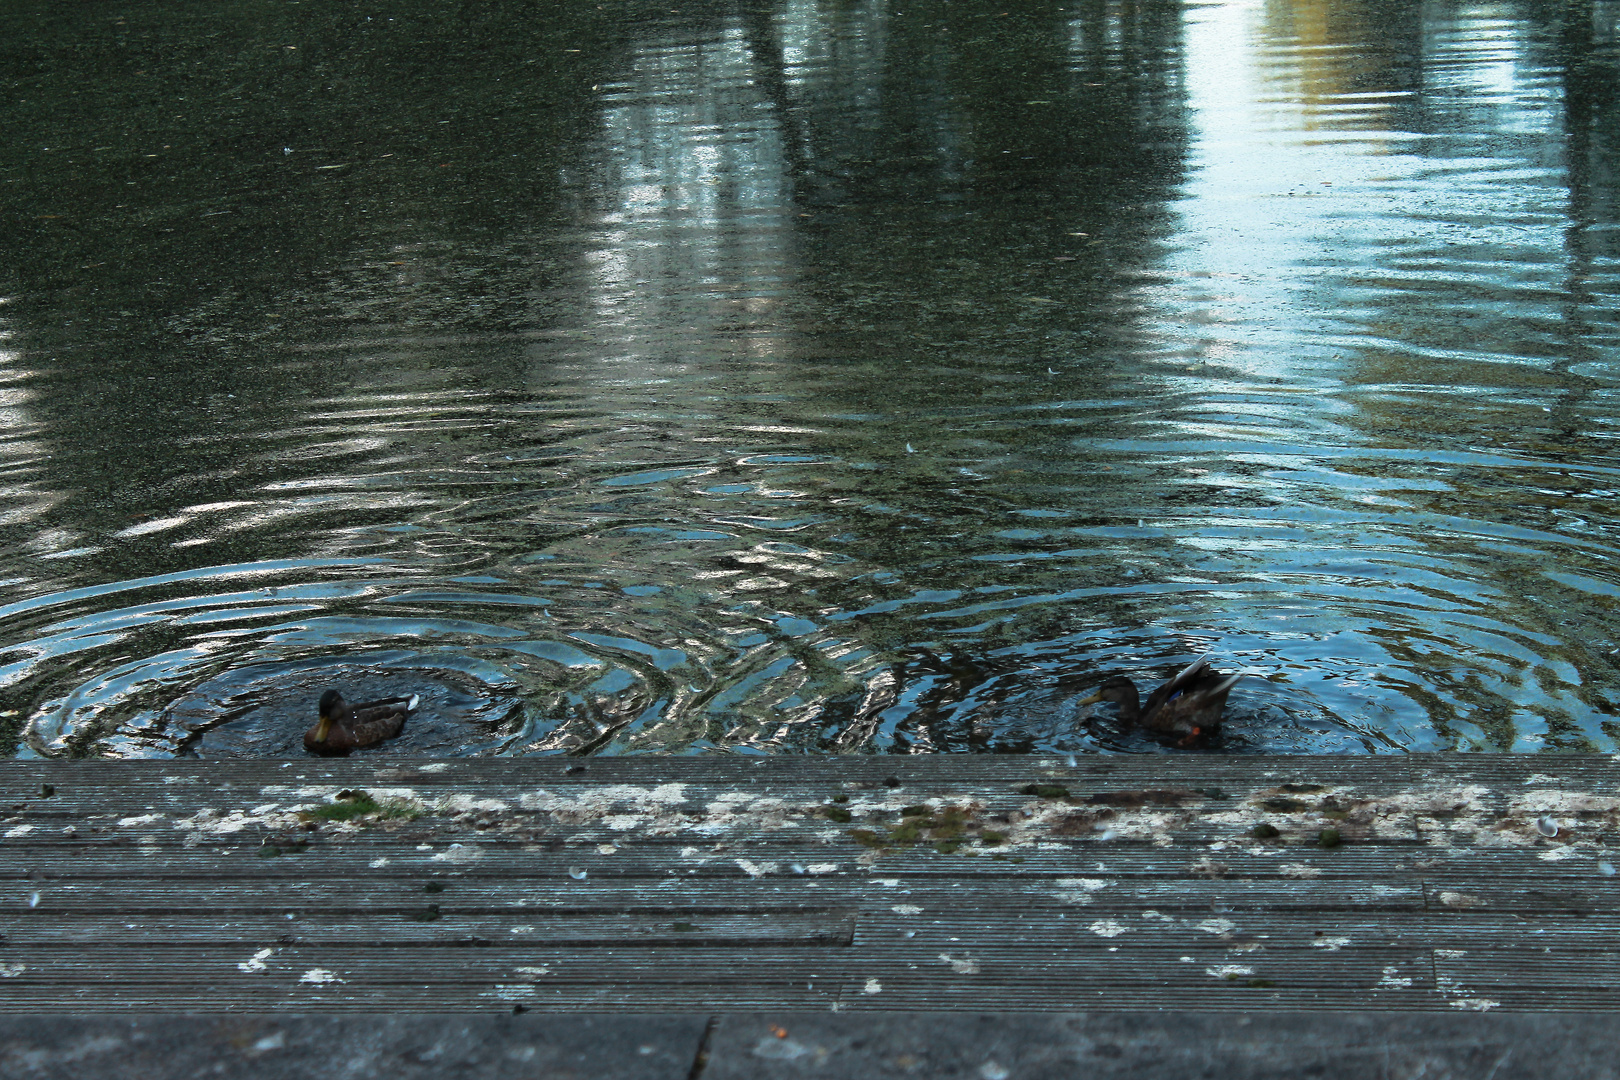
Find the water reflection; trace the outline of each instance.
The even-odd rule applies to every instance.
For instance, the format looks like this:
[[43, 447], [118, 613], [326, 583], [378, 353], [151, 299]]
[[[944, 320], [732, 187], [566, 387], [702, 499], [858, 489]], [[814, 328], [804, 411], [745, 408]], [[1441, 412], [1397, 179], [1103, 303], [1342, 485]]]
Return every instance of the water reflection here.
[[[449, 23], [424, 6], [363, 19], [295, 7], [269, 19], [177, 18], [156, 4], [90, 27], [41, 12], [17, 30], [54, 65], [9, 111], [17, 137], [0, 156], [33, 259], [16, 262], [0, 371], [5, 548], [0, 708], [25, 754], [292, 754], [325, 685], [358, 695], [425, 694], [409, 753], [990, 751], [1163, 752], [1074, 704], [1107, 672], [1162, 678], [1203, 651], [1252, 674], [1233, 693], [1222, 752], [1360, 752], [1444, 748], [1615, 748], [1617, 648], [1614, 432], [1618, 5], [1300, 0], [1191, 4], [1082, 0], [1064, 4], [757, 2], [565, 10], [542, 22], [503, 4]], [[92, 71], [108, 95], [92, 105], [71, 93]], [[187, 107], [126, 117], [154, 93]]]

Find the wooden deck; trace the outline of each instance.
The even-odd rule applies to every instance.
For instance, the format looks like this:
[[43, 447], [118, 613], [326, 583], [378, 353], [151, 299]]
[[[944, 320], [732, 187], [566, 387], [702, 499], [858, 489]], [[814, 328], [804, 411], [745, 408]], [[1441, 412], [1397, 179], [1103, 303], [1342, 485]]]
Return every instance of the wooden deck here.
[[790, 1010], [1266, 1010], [1609, 1011], [1620, 1007], [1620, 762], [1600, 755], [1238, 758], [1184, 756], [1058, 759], [1036, 757], [682, 758], [202, 763], [8, 762], [0, 784], [0, 1012], [512, 1010], [662, 1012]]

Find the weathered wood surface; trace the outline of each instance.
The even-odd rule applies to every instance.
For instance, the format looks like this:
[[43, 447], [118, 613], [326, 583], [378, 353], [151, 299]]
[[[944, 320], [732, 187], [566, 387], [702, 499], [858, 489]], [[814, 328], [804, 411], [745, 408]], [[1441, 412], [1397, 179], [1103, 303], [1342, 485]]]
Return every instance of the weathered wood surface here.
[[[1038, 757], [682, 758], [205, 763], [11, 762], [0, 773], [0, 1011], [238, 1010], [490, 1010], [673, 1011], [765, 1009], [1175, 1009], [1620, 1010], [1620, 761], [1577, 755], [1238, 759], [1193, 755], [1065, 760]], [[310, 817], [359, 790], [398, 816]]]

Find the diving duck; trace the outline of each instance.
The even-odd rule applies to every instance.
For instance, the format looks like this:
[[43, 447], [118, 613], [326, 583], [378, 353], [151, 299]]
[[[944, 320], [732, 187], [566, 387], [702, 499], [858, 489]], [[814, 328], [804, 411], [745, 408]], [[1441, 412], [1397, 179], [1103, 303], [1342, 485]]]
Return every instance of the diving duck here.
[[328, 689], [319, 701], [319, 721], [303, 736], [306, 750], [323, 755], [344, 755], [354, 748], [368, 746], [399, 735], [407, 717], [419, 704], [419, 695], [382, 699], [351, 706], [336, 689]]
[[1137, 689], [1130, 679], [1118, 675], [1107, 678], [1095, 693], [1076, 704], [1084, 705], [1106, 700], [1119, 703], [1121, 720], [1167, 736], [1182, 736], [1176, 745], [1187, 746], [1219, 731], [1222, 714], [1230, 688], [1241, 678], [1243, 674], [1226, 675], [1214, 670], [1205, 658], [1201, 658], [1151, 692], [1144, 706], [1140, 703]]

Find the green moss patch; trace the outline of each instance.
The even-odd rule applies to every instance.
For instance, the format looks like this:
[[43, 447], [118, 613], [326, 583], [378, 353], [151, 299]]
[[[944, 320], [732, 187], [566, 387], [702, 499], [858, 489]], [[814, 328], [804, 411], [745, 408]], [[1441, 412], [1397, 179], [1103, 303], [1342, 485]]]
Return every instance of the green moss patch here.
[[984, 828], [969, 806], [949, 805], [933, 807], [923, 803], [902, 807], [900, 821], [889, 827], [885, 834], [867, 829], [848, 830], [847, 835], [865, 846], [880, 849], [904, 848], [927, 843], [941, 854], [955, 853], [976, 839], [986, 846], [998, 846], [1008, 841], [1005, 833]]
[[411, 801], [389, 799], [379, 802], [363, 790], [345, 789], [336, 795], [333, 802], [308, 810], [299, 812], [297, 816], [301, 821], [318, 821], [341, 822], [366, 817], [388, 820], [410, 820], [421, 816], [423, 810]]

